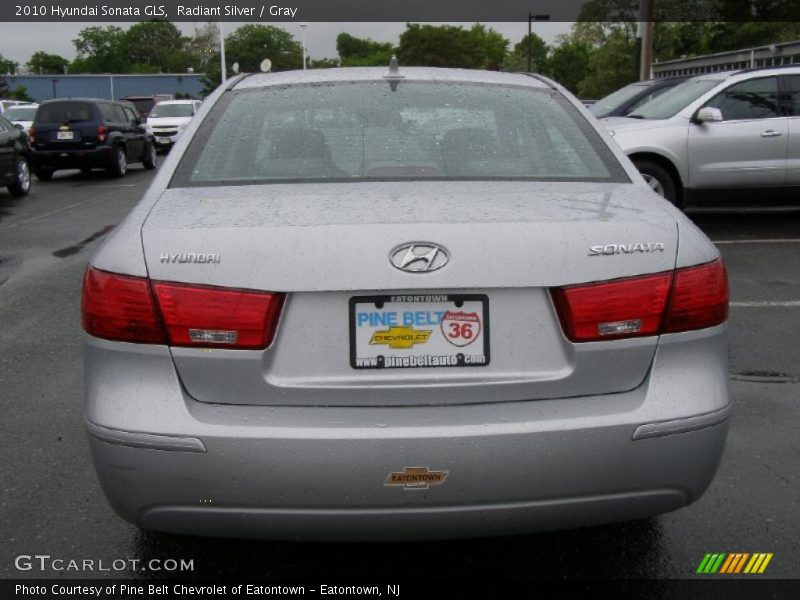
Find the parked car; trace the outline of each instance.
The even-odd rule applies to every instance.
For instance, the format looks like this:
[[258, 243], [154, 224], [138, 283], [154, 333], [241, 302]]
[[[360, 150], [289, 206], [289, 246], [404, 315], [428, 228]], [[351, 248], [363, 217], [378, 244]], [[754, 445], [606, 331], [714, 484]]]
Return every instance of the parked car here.
[[152, 110], [147, 119], [147, 125], [153, 134], [158, 149], [169, 149], [178, 139], [182, 132], [200, 108], [201, 104], [200, 100], [171, 100], [158, 103]]
[[115, 177], [124, 177], [130, 162], [141, 162], [146, 169], [156, 169], [158, 158], [153, 137], [146, 130], [140, 118], [127, 103], [93, 99], [58, 99], [43, 102], [37, 111], [34, 123], [30, 130], [31, 156], [34, 172], [40, 180], [49, 180], [56, 170], [78, 168], [85, 172], [98, 168], [105, 169]]
[[28, 102], [16, 100], [4, 99], [0, 99], [0, 115], [3, 115], [6, 110], [13, 107], [17, 106], [31, 104]]
[[141, 119], [147, 119], [152, 108], [158, 103], [163, 101], [172, 100], [174, 96], [167, 94], [152, 94], [154, 95], [134, 96], [127, 96], [119, 99], [119, 100], [129, 102], [135, 106]]
[[34, 103], [26, 104], [14, 106], [7, 108], [3, 115], [6, 119], [16, 126], [17, 128], [27, 132], [32, 125], [36, 111], [39, 105]]
[[28, 194], [31, 186], [30, 168], [28, 160], [28, 141], [26, 135], [5, 118], [0, 117], [0, 185], [6, 186], [9, 192], [14, 196], [20, 197]]
[[638, 81], [630, 84], [593, 103], [589, 108], [590, 112], [598, 118], [625, 116], [632, 112], [639, 107], [689, 78], [687, 76], [676, 77]]
[[678, 206], [729, 204], [741, 201], [797, 204], [800, 187], [800, 104], [800, 67], [794, 66], [709, 74], [690, 79], [639, 108], [626, 118], [611, 118], [603, 121], [618, 144], [633, 161], [654, 190]]
[[119, 515], [143, 528], [193, 534], [292, 539], [440, 538], [508, 534], [640, 518], [686, 506], [700, 498], [715, 474], [725, 442], [730, 410], [726, 339], [727, 281], [718, 250], [681, 212], [665, 204], [577, 99], [545, 76], [396, 66], [257, 74], [233, 79], [207, 99], [208, 109], [190, 124], [141, 201], [90, 261], [83, 285], [82, 322], [85, 333], [86, 420], [94, 464], [106, 495]]

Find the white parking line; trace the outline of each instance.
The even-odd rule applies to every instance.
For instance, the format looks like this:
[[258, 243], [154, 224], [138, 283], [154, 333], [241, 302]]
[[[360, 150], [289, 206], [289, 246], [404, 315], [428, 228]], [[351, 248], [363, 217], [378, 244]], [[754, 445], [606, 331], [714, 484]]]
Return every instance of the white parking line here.
[[775, 239], [753, 239], [731, 240], [721, 240], [713, 241], [711, 242], [718, 245], [721, 244], [755, 244], [778, 243], [800, 243], [800, 238], [786, 238], [784, 239], [779, 238]]
[[108, 192], [96, 197], [90, 197], [82, 201], [67, 205], [57, 209], [34, 216], [8, 225], [0, 226], [0, 231], [4, 231], [16, 228], [23, 225], [45, 219], [61, 213], [84, 205], [90, 203], [108, 199], [114, 196], [114, 192]]
[[104, 184], [101, 184], [97, 185], [92, 185], [87, 187], [98, 188], [109, 188], [130, 187], [134, 187], [138, 184], [118, 184], [114, 185]]
[[761, 301], [739, 302], [729, 302], [730, 307], [764, 308], [776, 307], [793, 308], [800, 308], [800, 300], [792, 300], [788, 301]]

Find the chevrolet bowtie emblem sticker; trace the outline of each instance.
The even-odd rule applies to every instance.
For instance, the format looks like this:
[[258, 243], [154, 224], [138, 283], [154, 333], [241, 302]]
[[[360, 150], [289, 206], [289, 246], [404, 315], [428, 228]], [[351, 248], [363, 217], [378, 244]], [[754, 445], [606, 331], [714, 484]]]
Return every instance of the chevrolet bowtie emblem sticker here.
[[416, 330], [412, 327], [400, 326], [393, 326], [386, 330], [379, 330], [374, 332], [370, 340], [370, 345], [387, 345], [392, 349], [407, 349], [411, 348], [416, 344], [422, 344], [427, 343], [431, 334], [431, 330]]
[[440, 471], [433, 471], [426, 467], [407, 467], [401, 472], [391, 472], [387, 477], [384, 483], [385, 486], [396, 487], [401, 487], [408, 490], [427, 489], [431, 486], [436, 486], [444, 484], [449, 472], [448, 470]]

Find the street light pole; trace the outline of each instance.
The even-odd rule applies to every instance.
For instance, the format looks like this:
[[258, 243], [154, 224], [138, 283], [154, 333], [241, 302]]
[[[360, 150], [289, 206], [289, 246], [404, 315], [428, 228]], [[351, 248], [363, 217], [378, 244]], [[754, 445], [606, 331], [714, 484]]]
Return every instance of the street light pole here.
[[528, 17], [528, 41], [527, 72], [532, 72], [532, 21], [549, 21], [551, 15], [547, 14], [542, 14], [534, 15], [529, 12]]
[[308, 25], [307, 23], [300, 23], [301, 33], [302, 56], [303, 64], [303, 71], [307, 70], [307, 53], [306, 48], [305, 35], [306, 29]]
[[219, 21], [220, 48], [221, 60], [221, 80], [222, 84], [225, 84], [227, 79], [226, 68], [225, 45], [224, 29], [223, 25], [223, 21]]

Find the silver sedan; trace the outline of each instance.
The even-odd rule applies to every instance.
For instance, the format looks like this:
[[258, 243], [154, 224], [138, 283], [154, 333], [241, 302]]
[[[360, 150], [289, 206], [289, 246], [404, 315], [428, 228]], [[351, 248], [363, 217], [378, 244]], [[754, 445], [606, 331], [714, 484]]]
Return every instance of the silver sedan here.
[[282, 539], [420, 539], [510, 534], [634, 519], [678, 509], [700, 498], [715, 474], [725, 444], [730, 410], [727, 370], [728, 291], [725, 270], [715, 247], [680, 212], [653, 192], [595, 119], [564, 89], [544, 77], [476, 71], [393, 67], [241, 75], [209, 98], [176, 145], [138, 206], [92, 258], [84, 279], [82, 313], [86, 351], [86, 421], [94, 464], [109, 502], [122, 517], [143, 528], [191, 534]]

